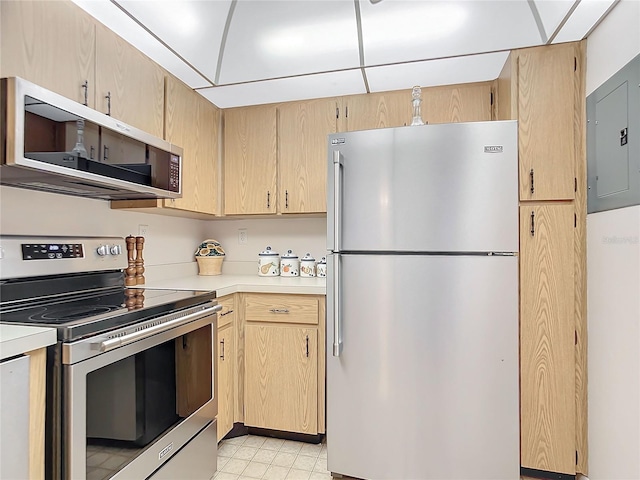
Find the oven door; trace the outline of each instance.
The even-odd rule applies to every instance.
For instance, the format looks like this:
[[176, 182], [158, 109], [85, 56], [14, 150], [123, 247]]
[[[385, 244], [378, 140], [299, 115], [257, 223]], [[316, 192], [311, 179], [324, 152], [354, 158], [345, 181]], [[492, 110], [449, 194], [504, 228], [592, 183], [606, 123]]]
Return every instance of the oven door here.
[[63, 426], [63, 478], [70, 479], [103, 478], [147, 478], [190, 442], [201, 450], [204, 441], [211, 452], [200, 459], [211, 464], [197, 467], [201, 469], [210, 468], [211, 476], [215, 471], [217, 441], [209, 433], [217, 412], [217, 396], [215, 390], [216, 366], [214, 348], [217, 341], [215, 323], [216, 314], [210, 311], [200, 317], [166, 330], [140, 338], [139, 333], [130, 344], [124, 335], [122, 345], [82, 361], [63, 367]]

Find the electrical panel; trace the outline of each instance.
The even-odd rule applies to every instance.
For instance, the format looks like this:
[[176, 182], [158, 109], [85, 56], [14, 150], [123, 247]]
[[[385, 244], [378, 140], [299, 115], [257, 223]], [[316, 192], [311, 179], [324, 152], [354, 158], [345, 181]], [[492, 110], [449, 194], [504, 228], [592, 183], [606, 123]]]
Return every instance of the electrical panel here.
[[587, 151], [588, 173], [588, 212], [590, 213], [640, 204], [640, 54], [587, 97]]

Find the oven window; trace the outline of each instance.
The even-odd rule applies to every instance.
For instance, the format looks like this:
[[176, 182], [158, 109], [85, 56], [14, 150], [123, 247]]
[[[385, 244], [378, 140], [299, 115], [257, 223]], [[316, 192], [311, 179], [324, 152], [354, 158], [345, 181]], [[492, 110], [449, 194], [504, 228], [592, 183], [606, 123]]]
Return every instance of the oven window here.
[[211, 324], [96, 370], [87, 375], [87, 416], [86, 420], [87, 454], [86, 462], [87, 478], [109, 478], [132, 461], [166, 432], [190, 416], [212, 398], [212, 335]]

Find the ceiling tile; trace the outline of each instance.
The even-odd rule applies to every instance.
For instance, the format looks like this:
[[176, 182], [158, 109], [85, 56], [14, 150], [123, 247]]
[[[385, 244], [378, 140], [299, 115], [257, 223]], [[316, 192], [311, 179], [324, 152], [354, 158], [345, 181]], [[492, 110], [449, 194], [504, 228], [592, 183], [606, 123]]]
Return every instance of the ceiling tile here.
[[354, 69], [337, 72], [286, 78], [281, 79], [207, 88], [197, 91], [220, 108], [224, 108], [300, 100], [306, 99], [366, 93], [363, 78], [360, 69]]
[[584, 38], [591, 29], [617, 0], [582, 0], [564, 25], [552, 43], [559, 43], [580, 40]]
[[534, 2], [540, 16], [546, 35], [547, 39], [550, 38], [575, 2], [575, 0], [535, 0]]
[[365, 1], [360, 2], [362, 13], [362, 24], [365, 64], [369, 66], [494, 51], [539, 44], [541, 39], [533, 14], [526, 0], [500, 1], [496, 0], [478, 1], [410, 1], [405, 0], [391, 1], [386, 0], [376, 3]]
[[227, 18], [231, 4], [231, 0], [204, 1], [183, 0], [179, 2], [167, 0], [116, 0], [120, 5], [170, 47], [211, 81], [215, 79], [220, 47]]
[[175, 76], [193, 88], [212, 85], [210, 83], [181, 60], [172, 52], [160, 43], [152, 36], [112, 3], [108, 1], [71, 0], [106, 26]]
[[498, 77], [510, 52], [493, 53], [427, 61], [369, 68], [365, 69], [370, 89], [373, 92], [408, 89], [416, 85], [424, 87], [451, 84], [467, 83], [493, 80]]
[[357, 31], [353, 1], [247, 1], [237, 2], [227, 37], [218, 85], [335, 70], [360, 67]]

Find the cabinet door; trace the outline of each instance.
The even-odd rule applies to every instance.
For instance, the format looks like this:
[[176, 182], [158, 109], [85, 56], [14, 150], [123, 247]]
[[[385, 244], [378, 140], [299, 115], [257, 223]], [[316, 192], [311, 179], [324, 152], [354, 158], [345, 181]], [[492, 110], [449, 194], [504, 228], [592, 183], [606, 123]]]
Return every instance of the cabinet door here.
[[432, 124], [462, 122], [491, 121], [491, 82], [473, 84], [424, 88], [423, 93], [423, 100], [421, 109], [423, 121]]
[[107, 97], [110, 93], [110, 113], [112, 117], [159, 137], [163, 136], [164, 80], [164, 72], [159, 66], [112, 31], [99, 23], [96, 27], [96, 109], [106, 114], [109, 109]]
[[171, 200], [165, 200], [165, 206], [188, 211], [212, 214], [218, 213], [217, 201], [219, 109], [178, 80], [167, 76], [166, 87], [165, 139], [170, 142], [183, 148], [182, 179], [182, 198]]
[[575, 103], [574, 94], [574, 83], [577, 79], [576, 69], [575, 50], [573, 45], [561, 45], [522, 51], [517, 58], [518, 72], [517, 77], [518, 99], [520, 182], [520, 200], [548, 200], [573, 199], [575, 191], [574, 178], [575, 153], [574, 124]]
[[317, 329], [285, 325], [261, 325], [247, 324], [245, 330], [245, 408], [244, 417], [245, 425], [299, 433], [314, 434], [318, 433], [317, 396], [318, 379], [317, 374]]
[[276, 106], [261, 106], [237, 108], [224, 111], [224, 211], [226, 215], [243, 214], [276, 214], [276, 189], [277, 167], [276, 144]]
[[349, 96], [344, 99], [341, 114], [346, 120], [340, 126], [340, 131], [353, 131], [371, 129], [396, 127], [410, 125], [412, 117], [411, 90], [398, 91]]
[[520, 244], [521, 335], [520, 344], [521, 366], [521, 461], [523, 467], [575, 475], [576, 458], [575, 439], [575, 344], [574, 293], [574, 208], [572, 204], [550, 205], [522, 206], [520, 210]]
[[95, 32], [94, 21], [87, 13], [71, 2], [53, 1], [0, 1], [0, 77], [19, 76], [80, 103], [85, 102], [85, 91], [82, 86], [84, 82], [88, 81], [89, 94], [87, 100], [89, 106], [94, 107], [95, 75]]
[[233, 380], [233, 366], [235, 350], [234, 343], [233, 324], [229, 324], [224, 327], [218, 329], [218, 349], [217, 353], [218, 371], [217, 385], [218, 403], [218, 420], [217, 431], [219, 442], [233, 427], [233, 393], [234, 389]]
[[278, 108], [278, 132], [279, 208], [280, 213], [326, 213], [327, 140], [327, 134], [336, 132], [337, 120], [337, 100], [332, 98], [309, 101], [288, 103]]

